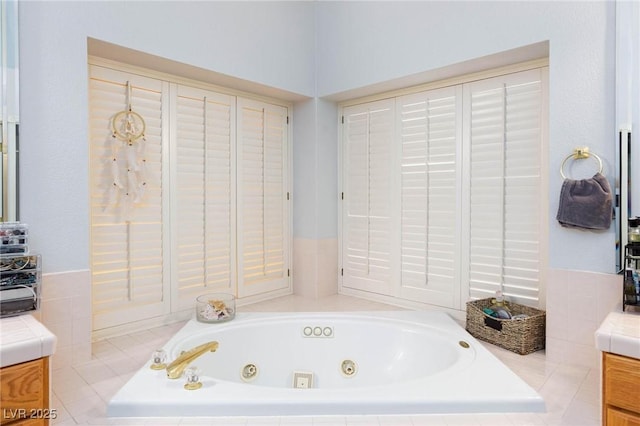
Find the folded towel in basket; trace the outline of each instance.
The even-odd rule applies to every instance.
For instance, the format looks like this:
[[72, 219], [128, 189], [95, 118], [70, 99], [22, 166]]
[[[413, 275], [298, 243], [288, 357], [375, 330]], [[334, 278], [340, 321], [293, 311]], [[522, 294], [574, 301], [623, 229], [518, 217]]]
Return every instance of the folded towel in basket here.
[[567, 227], [574, 227], [598, 230], [604, 230], [609, 228], [613, 217], [612, 195], [610, 186], [606, 178], [600, 173], [596, 173], [592, 178], [579, 180], [565, 179], [563, 183], [560, 195], [559, 206], [556, 218], [561, 225]]

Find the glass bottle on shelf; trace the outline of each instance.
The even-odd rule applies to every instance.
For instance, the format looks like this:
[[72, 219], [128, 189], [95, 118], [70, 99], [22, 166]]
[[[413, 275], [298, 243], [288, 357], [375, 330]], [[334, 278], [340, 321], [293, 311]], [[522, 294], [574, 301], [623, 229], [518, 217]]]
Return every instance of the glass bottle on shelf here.
[[624, 303], [626, 304], [633, 305], [637, 304], [638, 300], [638, 296], [636, 292], [636, 288], [635, 281], [633, 276], [633, 272], [630, 268], [625, 270], [624, 285]]
[[633, 217], [628, 220], [628, 241], [632, 244], [636, 244], [640, 243], [640, 217]]

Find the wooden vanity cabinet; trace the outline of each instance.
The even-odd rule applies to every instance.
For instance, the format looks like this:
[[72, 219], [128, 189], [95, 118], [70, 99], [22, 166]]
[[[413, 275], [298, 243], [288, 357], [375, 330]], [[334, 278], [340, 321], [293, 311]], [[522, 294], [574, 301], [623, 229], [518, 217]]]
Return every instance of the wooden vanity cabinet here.
[[0, 406], [0, 425], [7, 426], [27, 425], [32, 426], [49, 424], [49, 420], [55, 417], [55, 411], [49, 409], [49, 357], [44, 357], [38, 359], [0, 368], [1, 399]]
[[603, 408], [603, 426], [640, 426], [640, 360], [619, 355], [603, 352], [602, 364]]

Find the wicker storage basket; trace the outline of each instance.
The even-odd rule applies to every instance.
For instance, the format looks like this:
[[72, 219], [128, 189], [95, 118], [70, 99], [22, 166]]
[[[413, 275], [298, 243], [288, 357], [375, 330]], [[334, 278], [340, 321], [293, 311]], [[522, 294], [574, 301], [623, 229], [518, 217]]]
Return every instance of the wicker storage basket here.
[[546, 316], [545, 311], [514, 303], [508, 303], [512, 315], [525, 314], [529, 316], [525, 319], [507, 320], [494, 318], [484, 313], [483, 309], [491, 306], [491, 298], [467, 302], [466, 328], [469, 333], [479, 339], [496, 345], [521, 355], [525, 355], [545, 348], [545, 326]]

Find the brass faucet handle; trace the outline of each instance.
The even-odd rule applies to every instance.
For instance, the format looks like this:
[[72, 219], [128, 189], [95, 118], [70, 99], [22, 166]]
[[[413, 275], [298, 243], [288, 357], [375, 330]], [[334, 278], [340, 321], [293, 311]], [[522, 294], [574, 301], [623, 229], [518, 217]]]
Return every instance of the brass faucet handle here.
[[152, 363], [149, 367], [153, 370], [162, 370], [166, 369], [166, 360], [167, 354], [165, 353], [167, 352], [162, 349], [158, 349], [153, 353], [152, 358]]

